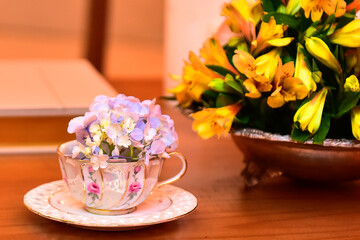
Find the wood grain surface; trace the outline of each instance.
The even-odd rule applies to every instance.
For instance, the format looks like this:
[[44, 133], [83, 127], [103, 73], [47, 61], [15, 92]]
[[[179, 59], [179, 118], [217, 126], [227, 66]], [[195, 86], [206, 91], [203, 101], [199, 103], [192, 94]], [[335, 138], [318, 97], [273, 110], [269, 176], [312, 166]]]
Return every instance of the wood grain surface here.
[[[299, 182], [282, 177], [267, 180], [257, 187], [249, 189], [245, 188], [240, 175], [243, 166], [242, 155], [230, 138], [202, 140], [191, 129], [191, 120], [182, 115], [178, 110], [171, 106], [163, 105], [163, 112], [170, 115], [174, 118], [180, 141], [179, 151], [187, 157], [189, 165], [188, 171], [184, 177], [174, 184], [194, 194], [198, 199], [198, 206], [196, 210], [187, 216], [175, 221], [157, 225], [138, 230], [125, 232], [103, 232], [82, 229], [43, 218], [29, 211], [23, 204], [23, 197], [26, 192], [41, 184], [60, 179], [60, 171], [56, 154], [45, 154], [0, 156], [1, 171], [0, 176], [1, 189], [0, 200], [0, 239], [144, 239], [148, 240], [159, 239], [295, 239], [360, 239], [360, 181], [339, 184], [325, 185]], [[162, 176], [164, 178], [172, 175], [179, 167], [178, 163], [169, 161], [165, 166]]]

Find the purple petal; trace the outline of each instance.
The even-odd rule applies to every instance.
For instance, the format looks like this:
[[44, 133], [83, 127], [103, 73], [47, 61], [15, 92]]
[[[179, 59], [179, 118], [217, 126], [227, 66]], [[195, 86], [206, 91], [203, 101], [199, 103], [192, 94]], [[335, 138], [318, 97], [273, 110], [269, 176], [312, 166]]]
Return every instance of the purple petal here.
[[139, 128], [135, 128], [135, 130], [134, 128], [130, 135], [130, 137], [136, 141], [141, 141], [143, 139], [144, 135], [143, 131]]
[[124, 118], [121, 116], [119, 118], [113, 113], [111, 113], [110, 116], [110, 122], [114, 124], [117, 124], [122, 122]]
[[151, 154], [159, 154], [164, 152], [166, 148], [166, 144], [161, 140], [155, 140], [151, 145], [151, 146], [150, 150]]
[[84, 129], [83, 130], [76, 132], [76, 137], [77, 141], [83, 145], [85, 145], [85, 141], [88, 136], [89, 136], [88, 132]]
[[68, 133], [75, 133], [83, 129], [84, 129], [83, 122], [84, 121], [84, 117], [80, 116], [82, 117], [76, 117], [70, 120], [69, 124], [67, 129]]
[[98, 155], [100, 150], [101, 150], [100, 147], [96, 146], [94, 146], [93, 145], [92, 150], [93, 155]]
[[155, 117], [150, 117], [150, 125], [152, 128], [156, 128], [160, 127], [161, 123], [159, 119]]
[[138, 120], [135, 126], [135, 128], [138, 128], [142, 130], [143, 132], [145, 128], [145, 123], [143, 119], [139, 119], [141, 120]]
[[97, 115], [95, 113], [91, 112], [86, 112], [84, 117], [83, 124], [84, 128], [86, 128], [90, 125], [97, 120]]

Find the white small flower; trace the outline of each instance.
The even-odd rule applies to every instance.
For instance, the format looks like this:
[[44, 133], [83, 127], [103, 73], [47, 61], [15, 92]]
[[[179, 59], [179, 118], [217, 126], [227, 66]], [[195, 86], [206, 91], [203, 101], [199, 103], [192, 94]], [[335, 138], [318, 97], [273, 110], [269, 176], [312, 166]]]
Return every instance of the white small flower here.
[[136, 126], [136, 122], [131, 118], [130, 117], [126, 117], [124, 120], [124, 126], [127, 133], [133, 132], [132, 131], [135, 127]]
[[124, 135], [119, 137], [116, 139], [116, 145], [121, 146], [127, 148], [131, 145], [131, 141], [129, 136], [128, 135]]
[[149, 142], [150, 141], [156, 136], [156, 131], [157, 133], [156, 129], [150, 127], [150, 123], [148, 123], [145, 125], [144, 134], [144, 138], [145, 142]]
[[108, 164], [107, 161], [110, 158], [106, 155], [95, 155], [93, 156], [92, 156], [90, 160], [92, 164], [92, 168], [95, 170], [98, 170], [100, 166], [101, 169], [102, 168], [106, 168]]
[[92, 124], [91, 126], [90, 124], [89, 130], [90, 132], [96, 135], [96, 134], [100, 134], [101, 132], [100, 125], [98, 124]]

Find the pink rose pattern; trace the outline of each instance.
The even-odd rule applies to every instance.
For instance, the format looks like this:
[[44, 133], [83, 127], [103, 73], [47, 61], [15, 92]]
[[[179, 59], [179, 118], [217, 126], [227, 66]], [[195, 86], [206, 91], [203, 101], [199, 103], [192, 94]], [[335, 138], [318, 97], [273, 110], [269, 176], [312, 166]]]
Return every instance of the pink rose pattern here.
[[134, 173], [136, 174], [141, 171], [141, 166], [136, 166], [134, 169]]
[[130, 193], [136, 193], [140, 191], [141, 189], [141, 184], [137, 182], [135, 182], [131, 184], [129, 188]]
[[87, 191], [90, 193], [96, 194], [100, 194], [100, 189], [99, 185], [94, 182], [90, 183], [87, 185]]
[[[93, 175], [95, 172], [91, 166], [90, 166], [88, 170], [89, 174], [89, 178], [92, 182], [90, 183], [86, 186], [87, 194], [91, 199], [93, 201], [89, 203], [89, 205], [94, 204], [96, 199], [99, 200], [99, 196], [101, 192], [100, 186], [97, 183], [96, 179], [93, 178]], [[138, 180], [137, 175], [141, 170], [141, 166], [136, 166], [133, 171], [133, 177], [135, 181], [131, 184], [130, 184], [129, 188], [128, 201], [124, 204], [129, 204], [131, 203], [127, 203], [134, 198], [142, 188], [141, 184]]]
[[131, 184], [130, 185], [128, 190], [129, 190], [128, 198], [129, 196], [128, 202], [134, 198], [142, 188], [141, 183], [138, 182], [137, 174], [141, 171], [141, 166], [136, 166], [134, 169], [133, 173], [133, 177], [135, 181]]
[[89, 203], [89, 205], [94, 204], [96, 199], [99, 200], [99, 195], [101, 192], [99, 185], [97, 183], [96, 179], [93, 178], [93, 174], [95, 173], [94, 168], [93, 170], [92, 166], [89, 166], [88, 170], [89, 174], [89, 177], [88, 177], [92, 182], [88, 184], [86, 188], [87, 192], [87, 195], [91, 198], [92, 202]]

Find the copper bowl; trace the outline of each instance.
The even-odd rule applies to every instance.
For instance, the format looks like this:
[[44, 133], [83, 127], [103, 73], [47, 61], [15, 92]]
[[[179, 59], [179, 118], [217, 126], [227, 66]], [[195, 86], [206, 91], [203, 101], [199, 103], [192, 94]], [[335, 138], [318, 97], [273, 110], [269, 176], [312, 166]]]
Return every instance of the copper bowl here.
[[232, 138], [243, 153], [246, 165], [243, 171], [245, 182], [249, 187], [255, 185], [265, 176], [272, 176], [282, 174], [294, 178], [305, 180], [327, 182], [334, 182], [354, 180], [360, 178], [360, 142], [356, 140], [332, 139], [328, 139], [321, 145], [313, 144], [311, 139], [304, 143], [298, 143], [294, 141], [287, 135], [280, 135], [267, 133], [259, 130], [251, 129], [244, 129], [232, 132]]

